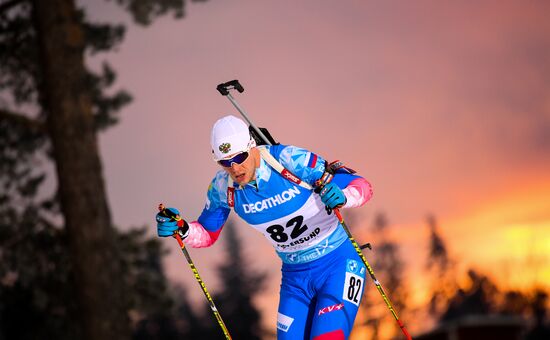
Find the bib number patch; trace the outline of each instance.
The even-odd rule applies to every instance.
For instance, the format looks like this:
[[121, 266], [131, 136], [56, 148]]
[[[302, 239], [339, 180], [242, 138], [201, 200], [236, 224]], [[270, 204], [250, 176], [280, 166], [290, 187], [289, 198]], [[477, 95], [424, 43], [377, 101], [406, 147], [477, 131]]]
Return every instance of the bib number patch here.
[[[290, 238], [294, 239], [301, 235], [308, 229], [307, 225], [303, 224], [303, 220], [304, 220], [303, 216], [299, 215], [291, 219], [286, 223], [286, 228], [292, 228], [290, 234]], [[267, 232], [273, 240], [280, 243], [288, 241], [289, 235], [283, 231], [285, 231], [285, 227], [278, 225], [273, 225], [266, 228]]]
[[358, 265], [357, 261], [348, 259], [347, 264], [345, 280], [343, 294], [343, 300], [350, 302], [358, 306], [360, 302], [362, 295], [364, 282], [364, 278], [356, 273], [364, 273], [363, 267]]

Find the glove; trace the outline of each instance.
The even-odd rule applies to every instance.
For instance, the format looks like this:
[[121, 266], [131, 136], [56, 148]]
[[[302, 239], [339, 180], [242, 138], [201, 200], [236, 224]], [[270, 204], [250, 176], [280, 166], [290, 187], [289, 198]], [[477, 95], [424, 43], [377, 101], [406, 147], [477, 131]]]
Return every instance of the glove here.
[[180, 214], [178, 210], [174, 208], [168, 208], [160, 211], [156, 216], [157, 228], [158, 236], [162, 237], [173, 236], [177, 232], [178, 232], [183, 241], [189, 234], [189, 225], [185, 220], [181, 219]]
[[345, 196], [343, 192], [335, 183], [330, 182], [320, 189], [319, 194], [323, 203], [324, 203], [327, 208], [333, 209], [342, 207], [347, 202], [347, 198]]

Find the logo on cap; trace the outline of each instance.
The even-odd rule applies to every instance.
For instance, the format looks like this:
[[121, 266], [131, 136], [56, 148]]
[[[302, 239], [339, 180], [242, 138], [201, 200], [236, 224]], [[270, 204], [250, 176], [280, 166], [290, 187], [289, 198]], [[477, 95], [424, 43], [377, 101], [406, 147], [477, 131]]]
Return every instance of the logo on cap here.
[[222, 143], [219, 147], [220, 152], [224, 153], [225, 154], [229, 152], [231, 148], [231, 144], [227, 143]]

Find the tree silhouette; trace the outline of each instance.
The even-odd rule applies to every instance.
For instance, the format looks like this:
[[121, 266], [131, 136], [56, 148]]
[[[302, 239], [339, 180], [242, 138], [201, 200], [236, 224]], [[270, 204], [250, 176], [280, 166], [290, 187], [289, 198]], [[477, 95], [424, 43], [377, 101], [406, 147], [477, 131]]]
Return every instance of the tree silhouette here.
[[[116, 122], [115, 112], [131, 100], [124, 90], [107, 96], [106, 91], [115, 81], [115, 72], [105, 63], [100, 74], [87, 69], [84, 62], [85, 54], [109, 50], [122, 41], [124, 26], [106, 24], [100, 25], [87, 22], [84, 11], [76, 8], [74, 0], [5, 0], [0, 3], [0, 152], [2, 161], [0, 180], [4, 187], [0, 196], [3, 250], [2, 257], [7, 251], [24, 252], [23, 256], [3, 268], [3, 281], [22, 292], [34, 288], [26, 303], [39, 323], [49, 331], [65, 314], [74, 319], [66, 334], [79, 334], [68, 338], [96, 339], [129, 338], [130, 332], [127, 311], [131, 303], [125, 281], [119, 279], [124, 271], [116, 233], [112, 225], [102, 174], [96, 132]], [[171, 13], [180, 18], [183, 14], [183, 0], [118, 0], [118, 4], [127, 8], [137, 23], [147, 24], [160, 15]], [[39, 294], [41, 276], [27, 273], [40, 268], [39, 273], [50, 275], [54, 267], [67, 274], [57, 277], [73, 287], [67, 291], [76, 307], [57, 307], [61, 292]], [[40, 200], [34, 199], [45, 177], [33, 161], [51, 162], [56, 172], [57, 188], [53, 197]], [[48, 238], [59, 248], [66, 247], [69, 251], [65, 257], [55, 259], [39, 251]], [[35, 254], [45, 256], [42, 265], [22, 262]], [[43, 338], [64, 338], [56, 333], [44, 333]], [[4, 317], [1, 322], [9, 328], [11, 324]]]
[[[0, 339], [78, 339], [83, 332], [74, 321], [74, 317], [79, 311], [75, 298], [72, 269], [65, 230], [45, 225], [40, 226], [40, 230], [36, 230], [34, 223], [30, 229], [23, 234], [24, 239], [14, 240], [13, 234], [0, 233], [0, 249], [2, 249], [2, 260], [0, 264], [0, 272], [4, 274], [0, 283]], [[196, 338], [196, 334], [203, 334], [202, 322], [197, 322], [205, 316], [189, 307], [184, 289], [178, 287], [174, 293], [168, 283], [161, 264], [162, 257], [165, 253], [158, 238], [146, 238], [146, 228], [128, 230], [128, 232], [117, 234], [117, 242], [120, 246], [122, 255], [121, 262], [122, 272], [119, 279], [124, 281], [127, 289], [128, 307], [126, 313], [132, 316], [132, 320], [136, 325], [133, 334], [134, 339], [167, 339]], [[33, 224], [36, 217], [31, 214], [24, 216]], [[31, 320], [33, 327], [21, 327]], [[1, 225], [0, 230], [6, 232], [7, 226]]]
[[[74, 316], [78, 311], [75, 301], [75, 286], [71, 284], [74, 280], [71, 262], [67, 250], [67, 237], [64, 231], [53, 227], [42, 221], [38, 223], [40, 217], [31, 207], [20, 215], [13, 215], [8, 219], [3, 218], [0, 224], [0, 246], [1, 252], [0, 271], [2, 279], [0, 283], [0, 299], [2, 303], [0, 309], [0, 338], [13, 339], [71, 339], [78, 338], [81, 334], [80, 329], [75, 327]], [[21, 225], [28, 226], [21, 231], [12, 230]], [[28, 324], [32, 319], [32, 327], [23, 327]]]
[[[367, 257], [372, 257], [371, 265], [391, 301], [394, 308], [401, 317], [406, 313], [406, 304], [408, 293], [403, 278], [405, 265], [399, 254], [399, 250], [397, 244], [391, 240], [388, 234], [388, 222], [386, 216], [382, 213], [376, 213], [372, 232], [374, 241], [372, 253], [367, 254]], [[376, 340], [381, 338], [381, 328], [386, 323], [395, 323], [392, 316], [380, 295], [376, 289], [365, 289], [364, 297], [360, 307], [364, 309], [368, 319], [363, 323], [367, 325], [372, 335], [371, 338]]]
[[433, 316], [441, 323], [445, 323], [462, 319], [467, 316], [479, 316], [483, 315], [502, 316], [514, 316], [532, 320], [534, 327], [526, 334], [526, 339], [547, 339], [550, 333], [548, 325], [545, 325], [546, 305], [547, 292], [536, 289], [532, 291], [523, 292], [516, 290], [507, 290], [501, 291], [497, 286], [486, 274], [471, 268], [467, 270], [468, 283], [464, 286], [457, 284], [454, 262], [448, 252], [444, 241], [438, 232], [435, 217], [428, 217], [428, 223], [430, 230], [430, 248], [426, 264], [426, 268], [433, 277], [432, 292], [432, 298], [430, 302], [429, 309]]
[[548, 292], [541, 290], [537, 289], [535, 292], [530, 304], [530, 308], [533, 314], [534, 322], [534, 327], [530, 330], [526, 336], [526, 340], [541, 340], [550, 338], [550, 326], [546, 319], [548, 311]]
[[139, 318], [136, 322], [136, 326], [133, 335], [133, 340], [152, 340], [156, 339], [161, 340], [192, 339], [203, 339], [205, 334], [209, 334], [209, 328], [201, 326], [211, 318], [204, 315], [204, 311], [193, 308], [187, 297], [186, 289], [181, 286], [175, 286], [173, 293], [163, 297], [165, 298], [154, 302], [152, 311], [149, 305], [150, 314], [147, 314], [138, 312], [134, 314]]
[[447, 310], [443, 313], [440, 319], [442, 321], [447, 321], [460, 318], [467, 315], [487, 315], [492, 312], [496, 312], [496, 297], [498, 293], [498, 290], [495, 284], [487, 277], [472, 270], [468, 270], [468, 276], [470, 281], [468, 289], [458, 289], [455, 294], [450, 300]]
[[215, 301], [230, 332], [233, 338], [238, 339], [262, 339], [261, 315], [254, 303], [254, 297], [262, 291], [267, 275], [264, 273], [253, 272], [248, 262], [245, 258], [242, 252], [242, 246], [235, 225], [230, 219], [224, 227], [224, 236], [226, 249], [224, 260], [218, 268], [218, 274], [222, 283], [223, 288], [222, 292], [214, 297]]
[[512, 316], [515, 315], [522, 315], [527, 316], [530, 310], [531, 306], [531, 301], [529, 297], [525, 294], [519, 291], [513, 290], [503, 293], [502, 301], [498, 309], [499, 314]]
[[455, 265], [448, 251], [445, 243], [439, 232], [435, 216], [428, 216], [427, 223], [430, 230], [429, 250], [426, 264], [426, 268], [432, 280], [431, 285], [432, 294], [429, 303], [429, 313], [437, 319], [446, 308], [451, 297], [458, 288], [456, 280], [456, 274], [454, 269]]

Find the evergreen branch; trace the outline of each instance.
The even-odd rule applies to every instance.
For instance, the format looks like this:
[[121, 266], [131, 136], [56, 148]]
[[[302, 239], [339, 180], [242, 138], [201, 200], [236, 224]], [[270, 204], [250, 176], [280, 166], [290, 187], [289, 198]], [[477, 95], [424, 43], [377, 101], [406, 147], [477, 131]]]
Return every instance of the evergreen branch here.
[[28, 1], [26, 0], [9, 0], [4, 3], [0, 4], [0, 14], [4, 13], [8, 11], [13, 7], [17, 6], [19, 4]]
[[46, 132], [46, 128], [45, 124], [35, 119], [29, 118], [23, 114], [10, 111], [0, 108], [0, 121], [4, 120], [14, 124], [25, 127], [31, 131], [40, 132]]

